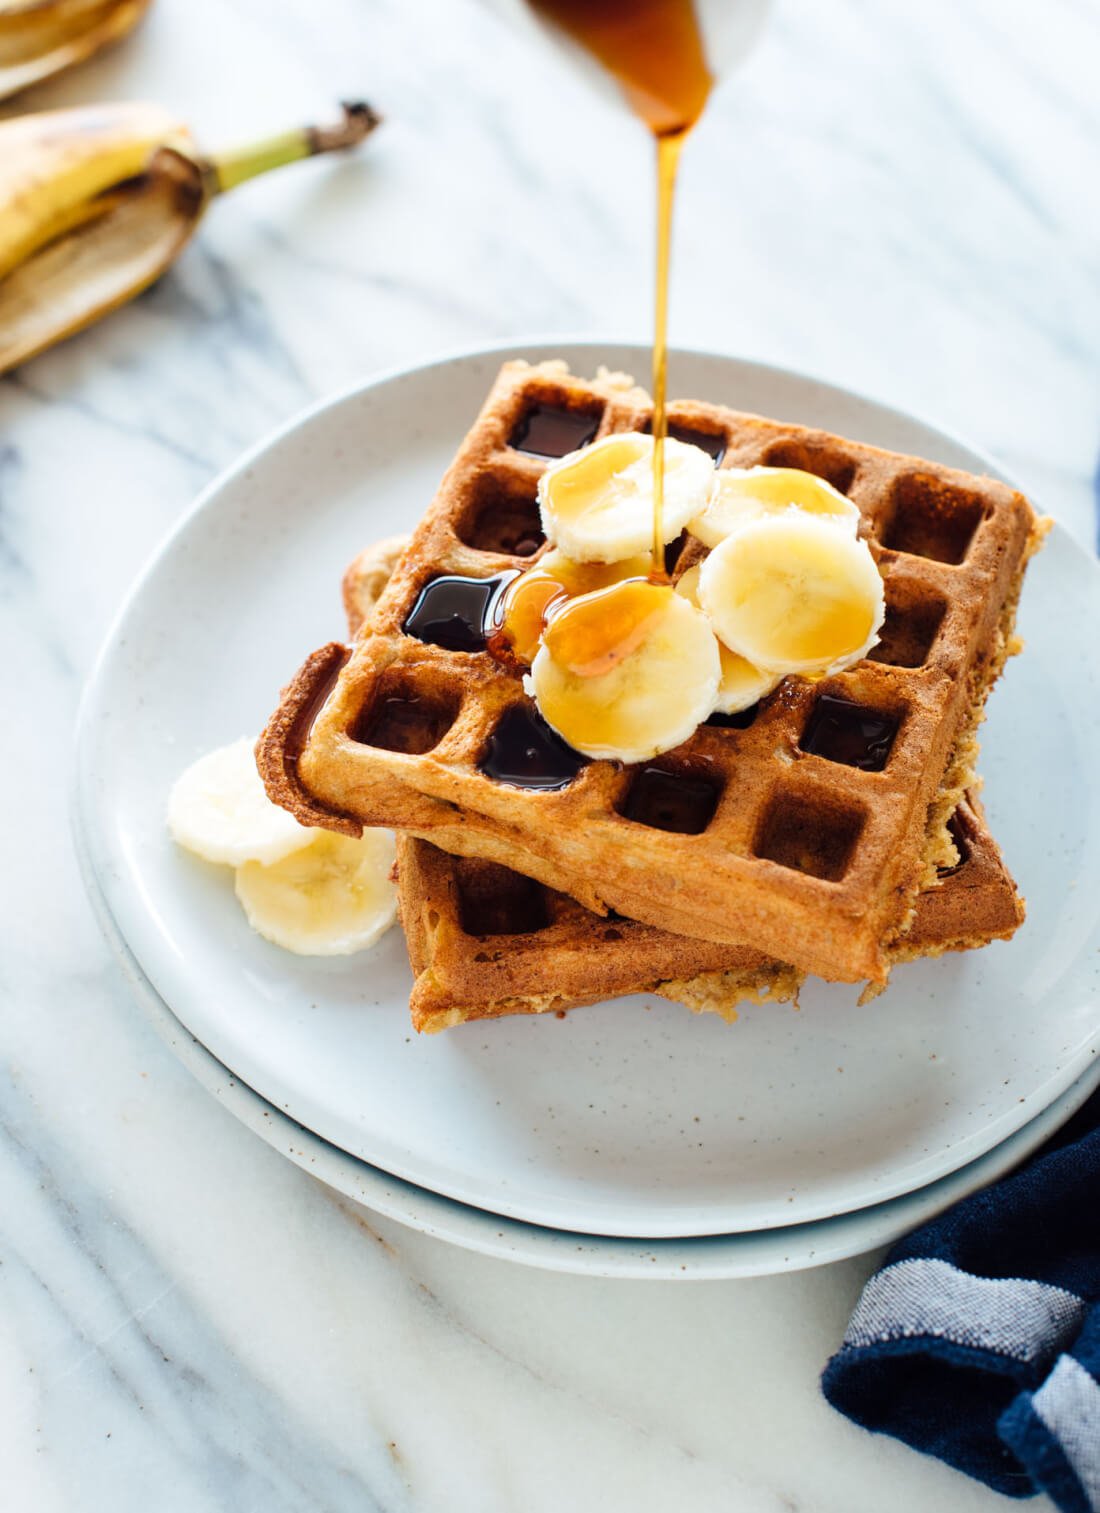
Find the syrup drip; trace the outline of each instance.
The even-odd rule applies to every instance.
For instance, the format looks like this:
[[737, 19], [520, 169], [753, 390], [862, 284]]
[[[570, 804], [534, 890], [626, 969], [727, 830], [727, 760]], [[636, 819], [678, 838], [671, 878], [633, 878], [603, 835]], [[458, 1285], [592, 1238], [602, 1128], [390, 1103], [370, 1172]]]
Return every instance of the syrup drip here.
[[896, 717], [829, 694], [821, 694], [817, 700], [809, 723], [800, 743], [802, 751], [845, 765], [852, 766], [864, 771], [880, 771], [884, 769], [900, 723]]
[[549, 791], [567, 787], [586, 764], [586, 758], [568, 746], [546, 722], [532, 703], [512, 706], [505, 711], [491, 736], [479, 770], [492, 779], [514, 786]]
[[555, 554], [522, 573], [506, 588], [500, 602], [500, 625], [489, 641], [489, 651], [506, 666], [518, 663], [528, 667], [535, 657], [544, 631], [552, 618], [573, 599], [637, 577], [645, 572], [645, 558], [610, 564], [578, 564]]
[[428, 582], [421, 591], [402, 627], [405, 633], [426, 643], [457, 651], [476, 652], [484, 650], [498, 623], [501, 592], [519, 576], [518, 569], [482, 579], [445, 574]]
[[314, 724], [331, 693], [343, 668], [350, 657], [350, 648], [335, 645], [325, 656], [318, 652], [312, 661], [321, 663], [317, 681], [297, 712], [286, 745], [287, 756], [290, 761], [296, 763], [308, 740]]
[[600, 417], [583, 412], [570, 411], [545, 405], [535, 405], [523, 415], [509, 439], [509, 447], [532, 455], [559, 458], [591, 444], [599, 427]]
[[678, 162], [683, 140], [702, 113], [714, 82], [708, 67], [692, 0], [529, 0], [532, 6], [567, 32], [615, 76], [623, 88], [633, 112], [653, 131], [657, 147], [657, 251], [652, 386], [654, 405], [652, 428], [654, 439], [654, 521], [650, 578], [656, 583], [666, 582], [662, 525], [664, 444], [668, 431], [666, 403], [668, 283], [673, 202]]
[[666, 607], [672, 590], [666, 585], [659, 585], [643, 579], [632, 579], [567, 603], [552, 617], [542, 639], [558, 666], [579, 677], [586, 678], [605, 675], [637, 649], [655, 619]]
[[652, 432], [654, 439], [653, 464], [653, 492], [654, 506], [651, 578], [656, 582], [665, 581], [663, 513], [664, 493], [664, 453], [668, 430], [667, 401], [667, 318], [673, 201], [681, 147], [686, 130], [657, 137], [657, 239], [654, 338], [652, 358], [652, 389], [654, 405]]
[[516, 662], [529, 667], [537, 652], [542, 632], [554, 606], [568, 597], [568, 590], [558, 578], [536, 566], [524, 573], [506, 593], [503, 602], [503, 621], [488, 642], [488, 649], [497, 660], [507, 664]]

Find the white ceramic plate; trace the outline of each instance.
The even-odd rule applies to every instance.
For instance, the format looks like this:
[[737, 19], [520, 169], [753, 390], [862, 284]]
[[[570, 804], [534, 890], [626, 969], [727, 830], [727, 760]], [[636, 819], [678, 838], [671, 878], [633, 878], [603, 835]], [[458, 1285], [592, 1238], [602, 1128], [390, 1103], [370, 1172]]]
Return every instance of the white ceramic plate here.
[[[983, 1155], [1047, 1108], [1086, 1070], [1100, 1040], [1100, 811], [1092, 778], [1100, 752], [1100, 569], [1058, 531], [1030, 573], [1021, 624], [1030, 646], [993, 697], [983, 759], [991, 823], [1032, 907], [1028, 923], [1012, 944], [902, 969], [886, 996], [860, 1009], [850, 988], [809, 988], [801, 1008], [749, 1009], [734, 1028], [663, 1003], [626, 999], [558, 1019], [512, 1019], [419, 1039], [407, 1027], [408, 970], [396, 931], [368, 957], [316, 962], [290, 957], [251, 934], [233, 900], [230, 876], [177, 852], [163, 831], [164, 798], [177, 772], [203, 750], [259, 728], [304, 652], [342, 632], [337, 583], [343, 566], [366, 541], [409, 526], [419, 515], [502, 359], [562, 355], [581, 372], [605, 363], [644, 373], [644, 348], [559, 342], [473, 353], [381, 379], [314, 410], [248, 456], [207, 491], [144, 573], [111, 633], [86, 697], [79, 740], [78, 809], [90, 860], [111, 914], [156, 991], [215, 1057], [269, 1102], [336, 1147], [435, 1193], [535, 1224], [594, 1234], [651, 1239], [757, 1231], [854, 1211], [921, 1188]], [[991, 464], [949, 437], [903, 415], [794, 374], [716, 356], [676, 354], [671, 392], [703, 396], [982, 470]]]
[[1100, 1080], [1100, 1056], [1072, 1086], [1027, 1125], [978, 1160], [916, 1192], [830, 1219], [740, 1234], [650, 1241], [586, 1235], [536, 1226], [464, 1205], [396, 1178], [336, 1148], [273, 1107], [219, 1063], [180, 1023], [142, 973], [107, 911], [81, 843], [77, 846], [93, 904], [109, 943], [157, 1031], [201, 1083], [255, 1133], [299, 1167], [357, 1203], [416, 1230], [473, 1251], [545, 1269], [618, 1278], [687, 1281], [724, 1280], [806, 1269], [847, 1258], [889, 1243], [968, 1194], [996, 1180], [1028, 1156], [1079, 1108]]

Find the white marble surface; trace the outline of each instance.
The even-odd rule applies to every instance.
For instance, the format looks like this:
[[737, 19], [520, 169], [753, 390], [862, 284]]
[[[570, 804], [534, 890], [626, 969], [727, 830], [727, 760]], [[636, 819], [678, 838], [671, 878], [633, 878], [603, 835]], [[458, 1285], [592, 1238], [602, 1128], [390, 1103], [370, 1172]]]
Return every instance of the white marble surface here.
[[[895, 1444], [864, 1435], [825, 1407], [815, 1383], [873, 1257], [787, 1278], [691, 1286], [615, 1283], [538, 1273], [458, 1252], [346, 1207], [249, 1133], [195, 1084], [143, 1020], [99, 937], [77, 880], [66, 816], [72, 723], [82, 680], [119, 599], [151, 547], [218, 467], [312, 399], [382, 367], [526, 331], [646, 335], [650, 277], [648, 146], [631, 122], [507, 36], [473, 0], [158, 0], [150, 24], [121, 51], [26, 101], [38, 107], [112, 95], [157, 97], [178, 107], [210, 142], [322, 113], [339, 94], [368, 94], [390, 118], [358, 160], [292, 169], [217, 206], [175, 273], [134, 307], [0, 384], [0, 601], [7, 807], [0, 886], [3, 1064], [0, 1070], [0, 1447], [4, 1507], [24, 1513], [211, 1513], [215, 1510], [733, 1509], [750, 1513], [993, 1509], [1000, 1499]], [[1100, 206], [1092, 193], [1100, 14], [1092, 0], [779, 3], [771, 32], [740, 80], [717, 97], [685, 160], [674, 339], [800, 366], [926, 414], [998, 454], [1082, 540], [1093, 541], [1100, 319], [1096, 257]]]

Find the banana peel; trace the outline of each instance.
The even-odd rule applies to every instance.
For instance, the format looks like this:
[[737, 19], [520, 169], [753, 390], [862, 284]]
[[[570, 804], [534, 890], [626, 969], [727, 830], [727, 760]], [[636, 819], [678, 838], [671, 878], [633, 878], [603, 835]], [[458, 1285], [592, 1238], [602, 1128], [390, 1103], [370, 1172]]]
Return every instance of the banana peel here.
[[203, 156], [186, 126], [158, 107], [139, 104], [116, 104], [42, 113], [0, 122], [0, 374], [86, 327], [148, 288], [173, 262], [194, 233], [212, 199], [252, 177], [306, 157], [359, 144], [381, 120], [366, 104], [344, 104], [342, 120], [330, 127], [303, 127], [248, 147], [212, 157]]
[[0, 0], [0, 101], [80, 63], [129, 34], [148, 11], [152, 0]]

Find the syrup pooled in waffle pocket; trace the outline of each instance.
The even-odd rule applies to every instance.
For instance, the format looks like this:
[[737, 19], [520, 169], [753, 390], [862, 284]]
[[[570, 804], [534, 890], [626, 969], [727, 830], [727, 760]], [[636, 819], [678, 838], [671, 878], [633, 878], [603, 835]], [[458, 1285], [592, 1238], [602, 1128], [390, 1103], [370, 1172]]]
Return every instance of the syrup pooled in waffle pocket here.
[[[1007, 652], [1023, 566], [1039, 535], [1027, 501], [1004, 485], [810, 430], [700, 403], [680, 403], [671, 417], [681, 440], [702, 443], [726, 467], [794, 467], [823, 477], [853, 503], [885, 587], [886, 617], [879, 642], [859, 664], [816, 682], [789, 675], [752, 710], [711, 716], [673, 750], [640, 765], [586, 759], [555, 735], [524, 688], [522, 672], [490, 654], [503, 594], [520, 573], [546, 555], [534, 496], [548, 461], [611, 434], [644, 431], [651, 416], [646, 395], [609, 378], [585, 383], [553, 363], [536, 367], [506, 365], [349, 658], [338, 645], [314, 655], [295, 679], [260, 743], [260, 764], [271, 795], [305, 822], [357, 834], [364, 824], [390, 826], [507, 865], [522, 853], [524, 871], [599, 913], [608, 909], [674, 933], [755, 948], [778, 960], [834, 980], [884, 980], [923, 883], [956, 857], [945, 827], [973, 773], [974, 726]], [[669, 554], [675, 581], [707, 556], [705, 544], [689, 535]]]
[[[414, 980], [409, 1009], [415, 1029], [429, 1033], [473, 1020], [565, 1010], [623, 994], [651, 992], [732, 1021], [744, 1001], [776, 1003], [796, 998], [803, 974], [747, 946], [733, 947], [669, 933], [625, 919], [601, 917], [517, 871], [490, 861], [459, 856], [408, 836], [398, 836], [398, 897]], [[960, 860], [919, 895], [913, 923], [905, 938], [905, 955], [916, 957], [978, 947], [1011, 936], [1023, 918], [1023, 907], [975, 797], [967, 794], [950, 823]], [[350, 635], [354, 638], [373, 609], [402, 545], [389, 540], [364, 550], [348, 568], [342, 585]]]

